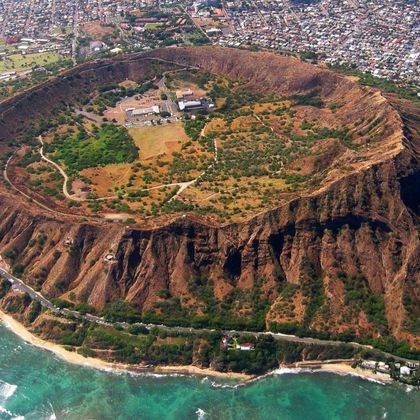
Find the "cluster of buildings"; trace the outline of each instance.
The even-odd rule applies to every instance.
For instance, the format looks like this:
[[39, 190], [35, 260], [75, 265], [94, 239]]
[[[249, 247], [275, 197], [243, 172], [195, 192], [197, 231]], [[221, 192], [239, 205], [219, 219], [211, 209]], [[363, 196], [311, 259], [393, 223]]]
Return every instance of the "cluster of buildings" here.
[[3, 0], [0, 4], [0, 36], [4, 37], [13, 36], [45, 36], [55, 31], [60, 31], [66, 28], [73, 28], [77, 25], [92, 21], [113, 22], [115, 18], [125, 14], [125, 12], [131, 10], [138, 10], [156, 2], [145, 0], [35, 0], [30, 1], [12, 0]]
[[419, 65], [420, 55], [418, 38], [420, 30], [419, 19], [419, 3], [415, 0], [324, 0], [304, 2], [289, 0], [262, 0], [248, 1], [230, 0], [226, 2], [226, 14], [234, 28], [234, 33], [219, 38], [218, 44], [228, 46], [253, 45], [283, 51], [303, 52], [310, 51], [316, 53], [321, 60], [333, 64], [353, 64], [363, 71], [368, 71], [379, 77], [394, 78], [416, 82], [420, 81]]
[[12, 55], [17, 53], [21, 53], [22, 55], [29, 54], [49, 52], [56, 52], [62, 55], [66, 55], [71, 53], [70, 47], [63, 44], [62, 39], [58, 38], [36, 38], [24, 37], [20, 38], [16, 37], [9, 37], [5, 40], [9, 47], [10, 48], [0, 52], [0, 56]]
[[393, 370], [401, 376], [406, 377], [415, 376], [420, 366], [420, 363], [415, 362], [409, 363], [404, 363], [396, 362], [391, 365], [390, 363], [386, 363], [381, 361], [368, 360], [364, 360], [359, 364], [362, 368], [374, 371], [391, 375], [393, 372]]
[[146, 106], [138, 107], [129, 107], [124, 109], [126, 118], [126, 126], [139, 125], [144, 126], [156, 124], [156, 117], [162, 116], [164, 118], [159, 120], [160, 123], [165, 123], [175, 121], [177, 121], [179, 115], [178, 111], [181, 112], [191, 113], [203, 111], [209, 111], [214, 108], [214, 102], [209, 98], [196, 96], [190, 88], [175, 91], [176, 101], [168, 97], [168, 99], [157, 102], [152, 102]]
[[[162, 0], [34, 0], [26, 2], [19, 0], [3, 0], [0, 4], [0, 37], [23, 36], [44, 37], [53, 33], [75, 28], [88, 22], [98, 22], [105, 25], [112, 24], [120, 24], [128, 15], [139, 16], [138, 22], [128, 22], [143, 28], [145, 24], [155, 22], [155, 18], [151, 17], [142, 19], [141, 12], [154, 8], [162, 12], [172, 12], [179, 9], [180, 3], [176, 1]], [[181, 18], [180, 24], [184, 23]]]
[[[108, 47], [121, 47], [125, 50], [138, 50], [173, 45], [193, 43], [198, 34], [207, 42], [224, 46], [254, 46], [286, 52], [314, 52], [320, 61], [333, 64], [352, 64], [362, 71], [368, 71], [379, 77], [392, 78], [418, 83], [420, 79], [419, 63], [420, 59], [419, 36], [419, 1], [412, 0], [223, 0], [36, 0], [25, 2], [20, 0], [5, 0], [0, 2], [0, 38], [11, 40], [26, 37], [34, 39], [61, 40], [67, 50], [76, 48], [76, 44], [65, 35], [72, 32], [78, 36], [84, 35], [81, 29], [88, 21], [119, 30], [121, 45], [108, 45]], [[163, 34], [153, 35], [153, 29], [161, 28]], [[99, 52], [105, 49], [97, 47]]]

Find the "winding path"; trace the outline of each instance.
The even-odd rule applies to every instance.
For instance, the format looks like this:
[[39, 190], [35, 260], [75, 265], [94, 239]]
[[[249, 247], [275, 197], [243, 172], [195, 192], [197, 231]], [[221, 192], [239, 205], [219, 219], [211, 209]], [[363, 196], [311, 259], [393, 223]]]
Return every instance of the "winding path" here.
[[[3, 171], [3, 176], [5, 180], [10, 186], [11, 188], [24, 197], [30, 202], [33, 202], [45, 210], [59, 216], [64, 216], [68, 218], [69, 214], [52, 209], [44, 204], [42, 203], [38, 200], [30, 196], [24, 192], [14, 185], [12, 181], [10, 179], [7, 173], [8, 166], [14, 155], [15, 154], [12, 154], [7, 161]], [[96, 219], [89, 216], [83, 216], [84, 219], [88, 218], [97, 220]], [[75, 216], [78, 217], [83, 217], [81, 216]], [[71, 216], [74, 217], [74, 215]]]
[[[68, 190], [69, 177], [61, 166], [47, 157], [44, 153], [44, 142], [41, 134], [38, 138], [41, 145], [39, 152], [42, 159], [56, 168], [64, 179], [62, 190], [64, 196], [71, 200], [79, 202], [85, 202], [102, 201], [119, 198], [118, 195], [94, 198], [82, 198], [75, 195], [71, 195]], [[145, 192], [168, 187], [179, 187], [178, 191], [168, 200], [171, 201], [177, 197], [190, 186], [197, 182], [201, 177], [205, 175], [207, 171], [213, 167], [213, 163], [197, 177], [191, 181], [187, 181], [160, 185], [140, 190], [141, 192]], [[214, 162], [218, 163], [218, 148], [215, 138], [214, 143]], [[200, 136], [205, 136], [205, 126], [201, 131]], [[7, 165], [11, 159], [11, 157], [5, 166], [7, 170]], [[124, 194], [123, 197], [127, 196], [129, 194]]]
[[55, 167], [60, 173], [63, 176], [64, 180], [62, 191], [66, 198], [73, 199], [73, 197], [69, 194], [67, 185], [68, 185], [69, 178], [64, 170], [56, 163], [45, 156], [43, 150], [44, 144], [41, 134], [38, 138], [41, 144], [39, 151], [42, 159]]

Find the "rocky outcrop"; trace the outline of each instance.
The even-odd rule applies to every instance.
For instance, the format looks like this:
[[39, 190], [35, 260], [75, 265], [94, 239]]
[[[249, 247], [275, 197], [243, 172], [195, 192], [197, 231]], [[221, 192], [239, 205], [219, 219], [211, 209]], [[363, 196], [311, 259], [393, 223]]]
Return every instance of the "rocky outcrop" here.
[[[335, 180], [332, 175], [327, 186], [314, 193], [294, 199], [287, 204], [259, 215], [246, 222], [222, 226], [212, 226], [192, 216], [181, 217], [160, 228], [141, 229], [96, 221], [57, 217], [20, 200], [3, 186], [0, 198], [0, 251], [12, 264], [20, 266], [28, 283], [40, 288], [45, 295], [86, 302], [100, 308], [107, 302], [120, 298], [132, 302], [142, 311], [152, 308], [159, 299], [159, 291], [165, 289], [174, 297], [190, 296], [189, 281], [194, 276], [205, 276], [213, 281], [215, 295], [221, 300], [232, 288], [251, 289], [257, 280], [261, 280], [261, 289], [271, 305], [266, 321], [285, 322], [300, 320], [311, 300], [297, 293], [290, 315], [286, 316], [276, 309], [284, 303], [278, 285], [280, 277], [290, 284], [302, 285], [310, 267], [322, 281], [322, 303], [310, 320], [311, 329], [338, 332], [352, 331], [356, 334], [374, 336], [381, 334], [381, 329], [367, 316], [365, 308], [353, 314], [342, 277], [364, 276], [370, 293], [383, 299], [387, 327], [398, 339], [407, 339], [417, 348], [420, 344], [408, 325], [412, 317], [419, 315], [420, 279], [419, 202], [411, 193], [420, 173], [418, 155], [419, 139], [405, 129], [406, 125], [395, 107], [377, 92], [361, 88], [348, 80], [326, 70], [304, 64], [292, 58], [263, 53], [258, 55], [243, 51], [199, 48], [163, 50], [85, 65], [69, 72], [61, 79], [49, 82], [0, 106], [2, 118], [1, 141], [10, 137], [30, 118], [53, 107], [45, 103], [45, 95], [57, 95], [57, 101], [67, 101], [74, 95], [98, 81], [147, 78], [157, 67], [190, 65], [246, 82], [250, 88], [285, 95], [318, 89], [327, 101], [339, 99], [345, 103], [338, 118], [360, 131], [370, 116], [381, 118], [381, 140], [359, 152], [360, 170]], [[116, 258], [106, 262], [107, 253]]]

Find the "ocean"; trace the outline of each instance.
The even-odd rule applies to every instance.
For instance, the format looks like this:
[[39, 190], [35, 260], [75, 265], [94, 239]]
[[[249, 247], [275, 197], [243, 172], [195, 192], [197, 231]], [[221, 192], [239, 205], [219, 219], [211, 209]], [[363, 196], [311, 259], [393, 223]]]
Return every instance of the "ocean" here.
[[327, 373], [291, 373], [284, 369], [245, 386], [235, 386], [234, 382], [220, 379], [175, 375], [139, 375], [102, 371], [66, 363], [47, 351], [28, 345], [0, 323], [0, 419], [10, 420], [77, 419], [111, 419], [311, 419], [394, 419], [403, 420], [418, 419], [420, 411], [420, 392], [404, 385], [396, 384], [386, 385], [351, 376], [343, 376]]

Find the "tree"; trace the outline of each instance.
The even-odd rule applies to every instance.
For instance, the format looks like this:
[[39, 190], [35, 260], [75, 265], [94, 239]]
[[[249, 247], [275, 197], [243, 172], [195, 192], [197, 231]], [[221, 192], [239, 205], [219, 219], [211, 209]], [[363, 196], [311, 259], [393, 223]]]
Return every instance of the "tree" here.
[[141, 318], [132, 304], [121, 299], [118, 299], [105, 305], [100, 314], [107, 320], [113, 322], [137, 322], [141, 320]]

